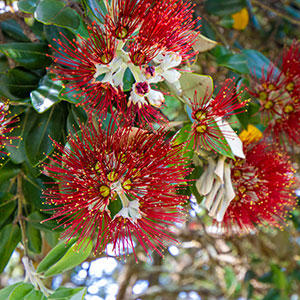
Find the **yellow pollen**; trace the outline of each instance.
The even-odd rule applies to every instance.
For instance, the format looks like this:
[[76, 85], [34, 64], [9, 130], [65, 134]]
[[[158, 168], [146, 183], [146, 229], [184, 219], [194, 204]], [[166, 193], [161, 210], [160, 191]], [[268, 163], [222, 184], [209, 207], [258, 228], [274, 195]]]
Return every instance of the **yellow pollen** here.
[[286, 90], [289, 92], [293, 91], [295, 86], [294, 82], [289, 82], [286, 86]]
[[240, 193], [243, 193], [241, 194], [245, 193], [246, 189], [246, 187], [244, 186], [240, 186], [238, 189]]
[[122, 39], [123, 39], [127, 36], [128, 30], [124, 27], [122, 26], [116, 29], [116, 34], [117, 38]]
[[127, 179], [124, 183], [123, 181], [122, 187], [126, 190], [130, 190], [132, 187], [132, 183], [130, 179]]
[[205, 119], [206, 117], [206, 112], [204, 112], [200, 110], [196, 112], [195, 115], [196, 120], [201, 121]]
[[269, 109], [273, 107], [274, 105], [274, 103], [270, 100], [269, 100], [265, 103], [264, 107], [265, 109]]
[[197, 125], [196, 130], [198, 133], [203, 133], [207, 130], [207, 126], [203, 124], [201, 125]]
[[95, 168], [94, 166], [95, 170], [95, 171], [99, 172], [99, 171], [101, 167], [101, 165], [99, 161], [95, 164]]
[[273, 84], [269, 84], [268, 86], [269, 90], [275, 90], [275, 86]]
[[235, 177], [240, 177], [241, 175], [241, 171], [239, 170], [234, 170], [233, 175]]
[[286, 113], [290, 113], [294, 111], [294, 109], [293, 105], [289, 104], [287, 104], [284, 108], [284, 112]]
[[107, 175], [107, 179], [112, 182], [113, 182], [117, 179], [118, 175], [114, 170], [112, 171]]
[[110, 188], [108, 186], [104, 185], [102, 185], [101, 187], [100, 185], [99, 191], [101, 196], [105, 198], [109, 196], [110, 194]]
[[265, 101], [268, 97], [267, 93], [264, 91], [263, 91], [259, 93], [259, 99], [263, 101]]

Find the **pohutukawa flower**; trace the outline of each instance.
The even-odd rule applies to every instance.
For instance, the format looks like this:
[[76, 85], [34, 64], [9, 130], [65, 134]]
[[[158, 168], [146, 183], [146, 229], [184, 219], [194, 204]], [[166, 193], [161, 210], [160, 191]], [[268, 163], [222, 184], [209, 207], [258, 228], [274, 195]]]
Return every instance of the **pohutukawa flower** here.
[[55, 178], [54, 186], [44, 192], [47, 202], [55, 205], [52, 219], [57, 219], [59, 225], [65, 228], [64, 237], [79, 236], [79, 242], [90, 236], [95, 237], [95, 252], [100, 252], [104, 250], [108, 243], [112, 243], [114, 250], [117, 255], [125, 254], [134, 249], [134, 240], [139, 243], [149, 256], [152, 249], [162, 255], [162, 249], [166, 244], [177, 241], [170, 236], [169, 226], [176, 222], [184, 222], [182, 204], [187, 200], [186, 196], [179, 195], [177, 191], [186, 183], [184, 178], [189, 172], [186, 161], [181, 156], [182, 147], [172, 145], [162, 132], [151, 134], [141, 129], [127, 127], [114, 130], [113, 124], [107, 132], [90, 124], [86, 127], [81, 126], [81, 133], [70, 137], [66, 147], [54, 142], [55, 147], [61, 154], [55, 153], [51, 159], [51, 163], [45, 166], [44, 174]]
[[[9, 108], [8, 103], [0, 103], [0, 154], [4, 154], [9, 155], [7, 152], [2, 150], [6, 145], [11, 145], [13, 140], [18, 139], [20, 139], [20, 137], [14, 136], [8, 136], [8, 134], [12, 132], [16, 127], [15, 123], [18, 122], [18, 118], [13, 117], [9, 117], [10, 111], [8, 110]], [[4, 156], [0, 158], [4, 159]]]
[[242, 112], [242, 108], [247, 104], [248, 100], [239, 102], [239, 97], [240, 93], [237, 93], [235, 86], [232, 80], [227, 80], [213, 100], [212, 94], [207, 94], [202, 98], [197, 97], [197, 93], [196, 92], [194, 98], [191, 102], [193, 123], [192, 128], [192, 133], [191, 137], [194, 141], [194, 148], [197, 150], [203, 148], [207, 150], [218, 149], [222, 149], [219, 147], [225, 147], [225, 143], [219, 142], [222, 140], [224, 141], [227, 134], [229, 139], [231, 134], [219, 128], [223, 126], [221, 121], [228, 116]]
[[106, 6], [108, 13], [106, 16], [101, 16], [105, 19], [105, 23], [107, 30], [113, 34], [115, 38], [124, 40], [132, 37], [132, 35], [138, 28], [143, 20], [143, 19], [148, 12], [151, 5], [154, 1], [152, 0], [139, 0], [141, 1], [133, 0], [112, 0], [110, 4], [106, 1], [104, 2]]
[[271, 62], [265, 71], [265, 66], [262, 70], [263, 75], [261, 79], [254, 78], [256, 82], [250, 91], [250, 93], [256, 97], [260, 104], [260, 111], [262, 112], [262, 116], [267, 116], [264, 121], [267, 126], [265, 133], [266, 136], [272, 136], [277, 143], [282, 142], [287, 145], [300, 144], [300, 132], [299, 128], [300, 120], [300, 105], [299, 101], [300, 91], [300, 43], [295, 41], [290, 48], [286, 49], [285, 50], [282, 57], [281, 70], [280, 70], [273, 64]]
[[130, 56], [134, 64], [141, 65], [148, 63], [158, 55], [160, 51], [176, 53], [185, 59], [195, 55], [192, 47], [196, 40], [197, 33], [192, 31], [195, 27], [196, 22], [193, 18], [193, 6], [191, 2], [172, 0], [168, 0], [166, 1], [155, 1], [154, 5], [145, 16], [140, 28], [139, 33], [134, 41], [130, 45]]
[[244, 150], [246, 157], [244, 160], [239, 158], [232, 162], [231, 177], [236, 196], [231, 202], [225, 214], [223, 221], [221, 225], [229, 231], [233, 228], [237, 226], [243, 231], [249, 231], [257, 225], [266, 225], [281, 228], [288, 214], [296, 205], [296, 200], [290, 188], [293, 181], [293, 175], [294, 171], [288, 157], [264, 142], [255, 143], [249, 143], [246, 139], [244, 142]]
[[[81, 41], [70, 41], [62, 34], [63, 39], [53, 40], [58, 43], [60, 47], [56, 49], [50, 45], [58, 55], [54, 57], [54, 61], [57, 65], [51, 71], [56, 74], [58, 80], [69, 80], [68, 86], [69, 88], [68, 92], [75, 92], [74, 97], [80, 99], [81, 97], [81, 104], [85, 106], [88, 111], [95, 111], [100, 115], [106, 116], [108, 109], [113, 113], [113, 104], [119, 111], [123, 107], [124, 96], [122, 91], [116, 87], [119, 86], [123, 79], [123, 74], [118, 73], [121, 62], [115, 58], [116, 44], [115, 38], [111, 35], [106, 34], [99, 25], [95, 23], [88, 27], [89, 34], [89, 38], [85, 40], [79, 36]], [[115, 82], [115, 87], [110, 84]]]
[[[60, 47], [56, 50], [57, 56], [53, 58], [56, 64], [53, 71], [60, 80], [69, 80], [69, 86], [78, 98], [82, 97], [81, 103], [90, 111], [97, 107], [96, 112], [105, 117], [108, 109], [113, 110], [122, 115], [132, 116], [135, 120], [135, 113], [144, 120], [154, 120], [159, 113], [155, 108], [160, 106], [165, 101], [162, 92], [151, 90], [151, 85], [165, 80], [171, 83], [180, 90], [180, 84], [179, 79], [181, 74], [176, 68], [182, 62], [195, 55], [192, 47], [195, 41], [197, 34], [194, 30], [196, 21], [192, 17], [192, 6], [190, 2], [174, 0], [159, 1], [145, 0], [140, 1], [134, 0], [113, 0], [107, 7], [108, 15], [104, 17], [106, 23], [100, 26], [95, 23], [88, 27], [89, 36], [86, 40], [79, 36], [78, 41], [56, 40]], [[123, 79], [126, 70], [132, 73], [134, 80], [131, 86], [131, 99], [128, 105], [129, 111], [123, 111], [128, 106], [123, 104], [126, 98], [122, 96], [123, 88]], [[147, 83], [150, 93], [136, 93], [136, 87]], [[103, 94], [110, 89], [108, 98]]]

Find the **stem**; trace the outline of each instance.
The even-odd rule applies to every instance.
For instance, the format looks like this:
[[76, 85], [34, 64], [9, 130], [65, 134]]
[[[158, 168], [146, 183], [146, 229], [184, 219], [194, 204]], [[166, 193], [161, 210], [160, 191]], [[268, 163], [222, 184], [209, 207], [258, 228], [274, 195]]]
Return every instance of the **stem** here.
[[252, 4], [255, 5], [256, 5], [266, 10], [268, 10], [277, 15], [285, 19], [294, 24], [299, 25], [300, 25], [300, 21], [293, 18], [286, 14], [279, 11], [278, 10], [268, 6], [267, 5], [262, 3], [262, 1], [254, 0], [252, 0]]
[[17, 219], [19, 223], [21, 230], [22, 238], [22, 242], [24, 249], [24, 254], [27, 258], [28, 254], [28, 249], [27, 244], [28, 240], [26, 236], [25, 226], [24, 219], [22, 214], [22, 210], [24, 201], [24, 198], [22, 190], [22, 174], [18, 174], [17, 177], [17, 188], [18, 206], [18, 212]]

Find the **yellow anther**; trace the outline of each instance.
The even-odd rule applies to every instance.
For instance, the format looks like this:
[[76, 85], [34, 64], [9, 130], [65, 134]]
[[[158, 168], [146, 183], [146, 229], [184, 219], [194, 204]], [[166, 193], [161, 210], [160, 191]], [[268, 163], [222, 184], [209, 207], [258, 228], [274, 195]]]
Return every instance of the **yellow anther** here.
[[102, 185], [101, 187], [100, 185], [99, 191], [101, 196], [105, 198], [109, 196], [110, 194], [110, 188], [108, 186], [104, 185]]

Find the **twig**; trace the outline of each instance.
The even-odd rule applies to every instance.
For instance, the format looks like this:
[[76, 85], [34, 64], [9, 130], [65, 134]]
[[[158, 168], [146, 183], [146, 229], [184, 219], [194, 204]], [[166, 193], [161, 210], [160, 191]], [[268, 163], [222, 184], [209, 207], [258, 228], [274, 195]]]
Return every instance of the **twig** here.
[[268, 10], [281, 17], [285, 19], [294, 24], [299, 25], [300, 25], [300, 21], [296, 19], [295, 19], [288, 15], [278, 10], [268, 6], [261, 1], [257, 0], [252, 0], [252, 4], [255, 5], [259, 6], [264, 9], [267, 10]]
[[24, 249], [24, 255], [27, 256], [28, 256], [28, 249], [27, 244], [28, 240], [26, 236], [25, 226], [24, 219], [22, 214], [22, 210], [24, 201], [24, 198], [22, 190], [22, 174], [18, 174], [17, 177], [17, 187], [18, 205], [18, 212], [17, 219], [19, 223], [21, 229], [22, 241]]

